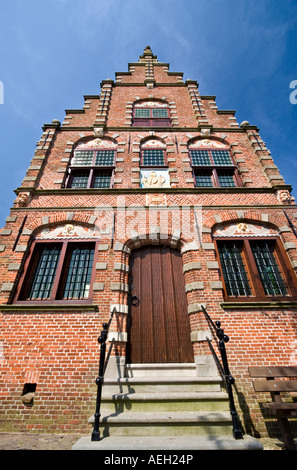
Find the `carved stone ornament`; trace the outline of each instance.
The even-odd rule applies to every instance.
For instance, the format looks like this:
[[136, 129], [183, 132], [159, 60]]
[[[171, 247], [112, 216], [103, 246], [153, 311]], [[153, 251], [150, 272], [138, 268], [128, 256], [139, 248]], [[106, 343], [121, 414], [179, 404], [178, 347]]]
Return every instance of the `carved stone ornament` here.
[[199, 139], [201, 140], [197, 140], [188, 147], [191, 149], [203, 147], [212, 148], [223, 148], [221, 149], [229, 148], [226, 144], [222, 143], [222, 142], [211, 139]]
[[266, 237], [273, 236], [277, 235], [277, 232], [271, 228], [266, 227], [243, 222], [237, 224], [233, 224], [226, 226], [221, 226], [214, 232], [213, 236], [216, 237], [258, 237]]
[[52, 228], [50, 227], [44, 228], [37, 237], [39, 239], [62, 239], [69, 238], [73, 239], [82, 238], [88, 239], [100, 237], [100, 231], [99, 227], [93, 226], [95, 227], [86, 227], [77, 225], [67, 224], [64, 226], [60, 226]]
[[278, 197], [279, 201], [283, 204], [291, 204], [293, 202], [293, 198], [289, 192], [290, 191], [285, 190], [283, 190], [278, 192]]
[[166, 170], [151, 170], [147, 171], [142, 171], [141, 176], [141, 181], [142, 187], [149, 188], [169, 187], [169, 180], [168, 171]]
[[17, 198], [16, 203], [17, 207], [23, 207], [27, 206], [27, 205], [29, 201], [29, 195], [26, 193], [20, 193]]
[[[79, 144], [76, 148], [76, 150], [81, 150], [91, 148], [116, 148], [116, 144], [109, 139], [104, 138], [102, 139], [98, 137], [96, 138], [91, 140], [85, 143], [83, 143]], [[98, 131], [98, 135], [100, 135], [99, 129], [97, 129]]]
[[166, 205], [166, 195], [164, 194], [147, 194], [146, 199], [146, 204], [149, 205], [158, 205], [156, 206], [162, 205]]

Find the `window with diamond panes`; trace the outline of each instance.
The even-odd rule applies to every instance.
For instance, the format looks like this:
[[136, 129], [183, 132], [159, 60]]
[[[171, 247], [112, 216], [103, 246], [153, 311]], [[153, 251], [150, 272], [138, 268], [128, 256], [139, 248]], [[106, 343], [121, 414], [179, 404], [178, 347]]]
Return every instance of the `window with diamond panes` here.
[[142, 166], [149, 166], [154, 167], [163, 166], [166, 164], [165, 161], [165, 154], [164, 150], [158, 149], [143, 149], [141, 153], [141, 162]]
[[260, 240], [243, 239], [239, 240], [216, 240], [225, 289], [225, 297], [239, 300], [244, 297], [262, 300], [268, 297], [275, 298], [286, 298], [289, 296], [296, 298], [297, 292], [296, 280], [293, 273], [286, 260], [286, 255], [281, 248], [279, 240], [275, 239], [269, 240]]
[[89, 298], [90, 294], [95, 252], [95, 244], [86, 242], [75, 242], [66, 240], [59, 243], [53, 242], [44, 243], [40, 242], [33, 243], [32, 255], [27, 268], [24, 273], [21, 283], [20, 293], [16, 300], [35, 302], [58, 301], [66, 300], [70, 301], [79, 300], [85, 300]]

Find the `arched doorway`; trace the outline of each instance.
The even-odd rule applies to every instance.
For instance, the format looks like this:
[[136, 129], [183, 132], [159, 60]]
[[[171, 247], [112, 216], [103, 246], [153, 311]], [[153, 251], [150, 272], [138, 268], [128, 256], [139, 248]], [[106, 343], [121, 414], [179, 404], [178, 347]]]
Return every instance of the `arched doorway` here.
[[187, 310], [187, 305], [181, 255], [179, 251], [166, 246], [156, 245], [152, 246], [148, 245], [131, 252], [130, 279], [130, 307], [128, 327], [127, 363], [187, 363], [194, 362], [192, 345], [190, 337], [190, 325]]

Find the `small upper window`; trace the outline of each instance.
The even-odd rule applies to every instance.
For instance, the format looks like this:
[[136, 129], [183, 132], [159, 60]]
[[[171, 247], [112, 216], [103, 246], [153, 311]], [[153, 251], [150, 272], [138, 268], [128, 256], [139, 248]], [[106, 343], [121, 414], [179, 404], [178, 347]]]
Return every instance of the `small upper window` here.
[[169, 127], [171, 124], [169, 109], [167, 105], [149, 102], [143, 104], [135, 104], [133, 112], [133, 118], [132, 125], [136, 127]]

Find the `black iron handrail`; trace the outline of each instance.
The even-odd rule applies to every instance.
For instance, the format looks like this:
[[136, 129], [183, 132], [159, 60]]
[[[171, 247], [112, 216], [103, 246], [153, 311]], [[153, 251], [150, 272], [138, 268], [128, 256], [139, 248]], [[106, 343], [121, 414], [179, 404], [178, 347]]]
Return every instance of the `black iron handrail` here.
[[209, 322], [215, 331], [216, 335], [218, 339], [218, 347], [220, 352], [222, 363], [220, 361], [213, 347], [209, 338], [207, 338], [208, 343], [210, 347], [221, 375], [225, 383], [229, 399], [230, 414], [231, 414], [233, 429], [233, 435], [235, 439], [243, 439], [243, 434], [241, 430], [239, 420], [234, 401], [232, 386], [235, 382], [234, 377], [230, 373], [225, 345], [229, 341], [229, 337], [225, 334], [223, 329], [221, 327], [221, 322], [217, 321], [214, 323], [205, 308], [201, 305], [202, 310], [206, 317]]
[[108, 323], [102, 323], [103, 330], [98, 338], [98, 342], [101, 346], [100, 347], [99, 372], [95, 382], [97, 386], [96, 409], [94, 416], [94, 425], [92, 434], [91, 439], [93, 441], [100, 441], [100, 430], [99, 428], [101, 412], [100, 414], [102, 389], [104, 381], [104, 376], [110, 355], [114, 343], [114, 339], [112, 339], [107, 356], [106, 355], [106, 344], [108, 333], [109, 328], [114, 314], [116, 312], [116, 308], [114, 308], [109, 319]]

